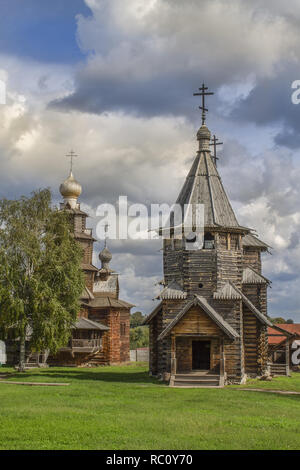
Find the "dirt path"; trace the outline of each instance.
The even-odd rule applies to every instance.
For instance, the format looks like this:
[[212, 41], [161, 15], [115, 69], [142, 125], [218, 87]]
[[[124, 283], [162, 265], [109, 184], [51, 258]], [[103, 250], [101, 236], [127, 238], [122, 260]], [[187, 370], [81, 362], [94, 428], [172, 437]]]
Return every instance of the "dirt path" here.
[[286, 395], [300, 395], [300, 392], [292, 391], [280, 390], [272, 389], [268, 389], [250, 388], [242, 388], [237, 390], [248, 391], [261, 392], [270, 393], [274, 393]]

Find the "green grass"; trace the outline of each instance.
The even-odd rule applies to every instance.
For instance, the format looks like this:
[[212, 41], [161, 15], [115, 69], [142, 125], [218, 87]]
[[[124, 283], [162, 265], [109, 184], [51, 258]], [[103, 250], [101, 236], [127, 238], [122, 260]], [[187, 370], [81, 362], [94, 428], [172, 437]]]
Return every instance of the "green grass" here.
[[[88, 369], [76, 368], [55, 368], [32, 370], [20, 375], [10, 369], [0, 368], [0, 374], [10, 371], [9, 380], [55, 382], [70, 382], [69, 387], [29, 387], [18, 385], [0, 384], [0, 449], [179, 449], [300, 449], [300, 395], [288, 396], [267, 393], [242, 391], [240, 387], [232, 386], [221, 389], [182, 389], [170, 388], [148, 376], [145, 364], [127, 366]], [[300, 374], [294, 374], [292, 378], [276, 378], [271, 382], [251, 381], [245, 386], [263, 388], [293, 390], [300, 391]]]

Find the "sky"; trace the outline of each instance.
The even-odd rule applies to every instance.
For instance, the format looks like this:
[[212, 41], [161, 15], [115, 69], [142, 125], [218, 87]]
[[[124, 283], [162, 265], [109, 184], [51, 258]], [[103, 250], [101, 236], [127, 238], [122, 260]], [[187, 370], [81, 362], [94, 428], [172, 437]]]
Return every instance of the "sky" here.
[[[51, 187], [55, 204], [60, 201], [59, 186], [68, 174], [69, 164], [65, 155], [73, 148], [79, 156], [74, 163], [74, 174], [82, 185], [81, 207], [91, 214], [87, 224], [95, 229], [97, 224], [96, 207], [103, 202], [116, 203], [120, 195], [126, 195], [130, 203], [171, 203], [175, 201], [197, 150], [196, 133], [201, 123], [198, 100], [192, 96], [204, 81], [215, 93], [208, 101], [207, 125], [224, 143], [219, 152], [218, 168], [240, 224], [255, 229], [259, 237], [272, 247], [271, 253], [263, 256], [263, 273], [273, 282], [269, 294], [269, 315], [300, 320], [300, 186], [300, 106], [292, 103], [292, 81], [300, 79], [300, 5], [298, 0], [255, 0], [248, 2], [237, 0], [128, 0], [56, 0], [47, 3], [36, 0], [2, 0], [0, 23], [0, 79], [6, 83], [7, 95], [6, 104], [0, 104], [0, 197], [15, 198], [39, 188]], [[120, 273], [121, 298], [136, 304], [136, 309], [148, 314], [154, 307], [162, 274], [162, 254], [160, 241], [125, 240], [108, 242], [113, 255], [111, 266]], [[100, 265], [97, 256], [104, 243], [96, 242], [94, 263]]]

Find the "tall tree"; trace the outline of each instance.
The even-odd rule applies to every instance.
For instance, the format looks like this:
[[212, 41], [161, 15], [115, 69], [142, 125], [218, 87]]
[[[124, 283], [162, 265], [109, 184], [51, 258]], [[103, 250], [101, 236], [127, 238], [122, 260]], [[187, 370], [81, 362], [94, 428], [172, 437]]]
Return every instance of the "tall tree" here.
[[145, 320], [145, 316], [139, 311], [135, 312], [130, 314], [130, 328], [135, 328], [135, 327], [143, 325], [143, 321]]
[[132, 328], [130, 330], [130, 349], [133, 349], [147, 347], [149, 346], [149, 331], [148, 326], [138, 326], [140, 327]]
[[25, 353], [26, 335], [30, 335], [30, 349], [39, 352], [45, 350], [55, 353], [59, 348], [65, 345], [71, 335], [71, 328], [75, 321], [80, 307], [79, 299], [84, 287], [83, 274], [80, 265], [82, 258], [82, 249], [75, 240], [72, 234], [71, 222], [68, 213], [51, 208], [51, 193], [47, 188], [33, 193], [29, 198], [23, 197], [18, 200], [0, 199], [0, 328], [5, 334], [13, 332], [15, 338], [19, 338], [20, 346], [19, 371], [25, 370]]

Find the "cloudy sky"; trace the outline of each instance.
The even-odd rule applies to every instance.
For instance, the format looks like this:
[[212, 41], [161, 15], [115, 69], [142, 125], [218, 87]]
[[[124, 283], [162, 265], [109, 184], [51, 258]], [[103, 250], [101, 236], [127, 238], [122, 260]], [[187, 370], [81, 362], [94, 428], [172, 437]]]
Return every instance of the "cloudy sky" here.
[[[259, 237], [273, 247], [272, 255], [264, 255], [264, 274], [273, 281], [269, 294], [269, 313], [300, 321], [300, 187], [300, 106], [291, 103], [292, 82], [300, 78], [300, 4], [298, 0], [281, 1], [277, 0], [126, 0], [1, 0], [0, 33], [0, 77], [7, 85], [7, 103], [0, 105], [0, 197], [17, 197], [38, 188], [50, 186], [56, 203], [61, 199], [57, 188], [68, 172], [68, 162], [65, 155], [72, 147], [78, 153], [74, 173], [83, 186], [81, 202], [83, 208], [94, 214], [97, 205], [103, 202], [115, 203], [119, 195], [127, 195], [129, 201], [151, 203], [174, 202], [197, 149], [195, 134], [200, 124], [199, 103], [192, 95], [204, 80], [216, 94], [209, 100], [208, 126], [224, 143], [219, 162], [219, 170], [240, 223], [256, 229]], [[112, 266], [121, 273], [121, 297], [134, 303], [146, 314], [153, 308], [157, 282], [162, 277], [160, 243], [143, 241], [110, 242], [113, 258]], [[95, 227], [98, 219], [89, 218], [89, 225]]]

